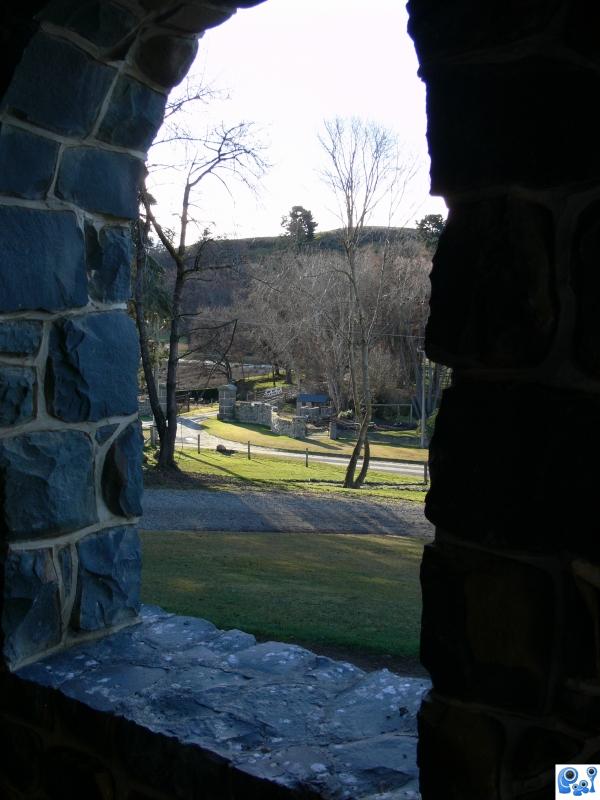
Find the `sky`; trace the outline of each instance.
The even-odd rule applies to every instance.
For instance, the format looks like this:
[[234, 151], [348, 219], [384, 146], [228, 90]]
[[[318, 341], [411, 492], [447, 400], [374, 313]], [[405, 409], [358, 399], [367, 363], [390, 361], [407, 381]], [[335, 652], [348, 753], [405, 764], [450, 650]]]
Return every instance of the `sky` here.
[[[220, 122], [252, 121], [266, 147], [264, 154], [271, 166], [254, 193], [240, 184], [230, 182], [228, 192], [217, 180], [203, 182], [196, 198], [198, 223], [211, 224], [215, 235], [229, 237], [268, 236], [282, 234], [281, 219], [296, 204], [311, 210], [320, 232], [339, 227], [335, 202], [320, 173], [326, 162], [317, 138], [325, 119], [353, 116], [376, 122], [396, 133], [407, 159], [415, 158], [420, 165], [419, 174], [411, 183], [393, 224], [411, 226], [426, 213], [447, 213], [443, 199], [429, 196], [429, 163], [426, 140], [425, 89], [417, 74], [418, 64], [411, 39], [406, 32], [407, 16], [403, 0], [269, 0], [253, 8], [239, 10], [228, 22], [207, 32], [200, 41], [199, 52], [190, 74], [192, 80], [201, 79], [224, 92], [224, 96], [199, 107], [193, 116], [193, 124], [202, 130]], [[173, 169], [151, 175], [150, 187], [158, 201], [158, 213], [164, 223], [175, 227], [174, 216], [182, 192]], [[374, 215], [369, 224], [387, 224], [387, 212], [382, 208], [380, 216]], [[170, 155], [154, 150], [149, 160], [168, 161]]]

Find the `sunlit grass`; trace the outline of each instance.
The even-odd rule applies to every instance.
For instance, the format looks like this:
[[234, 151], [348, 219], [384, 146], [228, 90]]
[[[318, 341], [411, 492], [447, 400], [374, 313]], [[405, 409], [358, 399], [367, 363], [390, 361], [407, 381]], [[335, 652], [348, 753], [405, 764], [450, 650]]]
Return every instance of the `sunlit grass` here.
[[[409, 500], [423, 503], [426, 488], [422, 481], [422, 477], [372, 471], [368, 473], [367, 480], [361, 489], [343, 489], [342, 484], [345, 470], [343, 466], [321, 464], [314, 461], [306, 467], [304, 459], [293, 459], [252, 455], [250, 461], [245, 452], [236, 452], [228, 457], [210, 450], [196, 454], [190, 450], [176, 452], [176, 463], [184, 472], [206, 477], [213, 476], [218, 479], [227, 479], [227, 483], [236, 482], [248, 489], [260, 490], [275, 489], [282, 491], [305, 491], [362, 497]], [[146, 451], [150, 466], [155, 462], [154, 451], [148, 447]], [[227, 488], [227, 484], [207, 481], [209, 488]]]
[[146, 532], [142, 534], [144, 552], [142, 598], [144, 602], [158, 604], [175, 613], [206, 617], [222, 628], [237, 627], [263, 637], [314, 644], [333, 645], [412, 658], [417, 657], [421, 606], [418, 574], [423, 544], [404, 537], [327, 534], [290, 534]]
[[[309, 452], [320, 453], [330, 455], [350, 455], [353, 448], [352, 443], [341, 440], [336, 441], [323, 437], [310, 436], [301, 440], [273, 433], [265, 427], [236, 422], [224, 422], [214, 418], [202, 421], [202, 428], [209, 433], [226, 440], [245, 443], [250, 441], [253, 445], [291, 451], [304, 451], [308, 448]], [[391, 460], [416, 461], [421, 462], [427, 460], [428, 450], [412, 447], [403, 447], [391, 444], [372, 444], [371, 449], [371, 456], [375, 458]]]

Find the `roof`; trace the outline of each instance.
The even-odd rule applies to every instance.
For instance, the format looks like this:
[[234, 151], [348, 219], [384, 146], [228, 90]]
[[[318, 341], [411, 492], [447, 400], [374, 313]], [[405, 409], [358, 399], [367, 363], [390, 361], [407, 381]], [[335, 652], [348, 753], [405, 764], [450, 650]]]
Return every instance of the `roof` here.
[[307, 402], [324, 404], [329, 401], [329, 397], [325, 394], [299, 394], [297, 399], [301, 402]]

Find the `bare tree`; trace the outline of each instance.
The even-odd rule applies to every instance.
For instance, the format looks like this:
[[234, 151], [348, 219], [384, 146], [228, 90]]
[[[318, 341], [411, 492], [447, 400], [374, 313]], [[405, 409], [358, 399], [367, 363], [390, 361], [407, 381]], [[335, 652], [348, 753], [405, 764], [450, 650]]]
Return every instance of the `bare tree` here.
[[[346, 329], [348, 340], [349, 364], [355, 412], [359, 425], [357, 440], [346, 471], [344, 486], [348, 488], [359, 488], [367, 475], [370, 456], [368, 432], [372, 416], [372, 399], [369, 360], [389, 266], [389, 248], [386, 242], [379, 255], [377, 289], [374, 306], [368, 308], [357, 262], [359, 249], [364, 237], [365, 228], [376, 209], [385, 206], [389, 226], [403, 199], [405, 187], [415, 175], [416, 167], [414, 160], [401, 158], [397, 139], [394, 134], [379, 125], [354, 118], [349, 120], [337, 119], [326, 122], [319, 140], [326, 156], [327, 164], [323, 172], [323, 178], [329, 186], [335, 199], [341, 227], [340, 238], [344, 254], [344, 265], [337, 271], [347, 290], [349, 311]], [[359, 474], [354, 476], [362, 452], [363, 462]]]
[[[193, 323], [196, 312], [186, 312], [184, 305], [184, 292], [187, 281], [207, 281], [216, 270], [230, 268], [230, 264], [206, 262], [205, 254], [212, 237], [210, 227], [197, 218], [196, 213], [203, 211], [201, 192], [211, 181], [219, 182], [230, 194], [235, 181], [254, 190], [267, 167], [263, 154], [264, 147], [257, 137], [252, 123], [242, 122], [232, 125], [220, 125], [199, 135], [193, 129], [193, 119], [182, 119], [191, 102], [209, 100], [212, 90], [192, 89], [188, 87], [183, 97], [174, 99], [168, 109], [167, 124], [158, 137], [158, 143], [167, 146], [170, 155], [150, 165], [150, 169], [175, 170], [180, 187], [175, 231], [161, 221], [152, 197], [144, 185], [140, 195], [141, 211], [137, 229], [138, 246], [136, 294], [136, 319], [140, 336], [143, 368], [160, 441], [158, 463], [161, 468], [176, 468], [174, 457], [177, 423], [177, 408], [176, 393], [180, 338], [184, 334], [197, 334], [202, 330], [210, 336], [227, 329], [229, 333], [229, 342], [220, 353], [220, 361], [225, 360], [236, 329], [236, 320], [214, 323], [208, 321]], [[166, 388], [166, 413], [162, 413], [148, 355], [148, 337], [144, 319], [143, 298], [137, 288], [142, 285], [149, 235], [151, 230], [157, 237], [170, 261], [174, 276], [170, 300], [169, 330]]]

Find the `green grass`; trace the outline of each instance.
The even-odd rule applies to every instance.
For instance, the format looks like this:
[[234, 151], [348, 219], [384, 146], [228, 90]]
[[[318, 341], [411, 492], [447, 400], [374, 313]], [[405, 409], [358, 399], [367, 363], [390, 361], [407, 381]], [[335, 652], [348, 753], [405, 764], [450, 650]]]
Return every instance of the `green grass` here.
[[[334, 441], [327, 438], [308, 437], [304, 439], [297, 439], [277, 434], [264, 427], [250, 424], [235, 422], [224, 422], [213, 417], [202, 422], [203, 428], [209, 433], [226, 440], [245, 443], [249, 440], [253, 445], [272, 448], [284, 451], [303, 451], [307, 448], [312, 452], [330, 455], [350, 455], [354, 445], [349, 441], [340, 440]], [[410, 447], [403, 447], [391, 444], [372, 444], [371, 449], [371, 457], [381, 459], [424, 462], [428, 456], [428, 450]]]
[[284, 377], [280, 377], [273, 383], [272, 375], [270, 372], [253, 376], [247, 376], [242, 382], [245, 389], [256, 392], [260, 392], [269, 388], [282, 387], [289, 387], [290, 385], [286, 383]]
[[[353, 496], [424, 502], [426, 488], [420, 476], [413, 477], [373, 471], [369, 471], [366, 482], [361, 489], [343, 489], [344, 467], [313, 462], [306, 467], [304, 460], [253, 455], [249, 461], [246, 453], [236, 452], [229, 456], [209, 451], [197, 454], [190, 450], [176, 451], [176, 461], [182, 471], [206, 478], [206, 488], [226, 489], [233, 484], [235, 488], [244, 488], [258, 490], [275, 489], [281, 491], [309, 491]], [[155, 461], [154, 450], [148, 447], [146, 451], [149, 466], [153, 466]], [[210, 477], [217, 479], [211, 482]]]
[[142, 601], [157, 604], [175, 613], [208, 618], [221, 628], [241, 628], [258, 636], [280, 640], [339, 646], [412, 658], [417, 656], [421, 605], [418, 573], [422, 552], [422, 543], [404, 537], [327, 534], [283, 534], [146, 532], [142, 534], [143, 555]]

